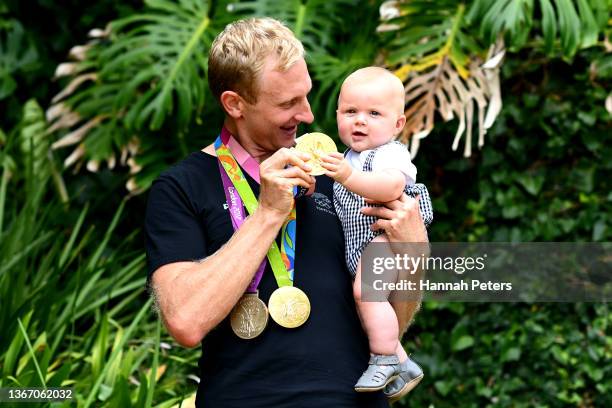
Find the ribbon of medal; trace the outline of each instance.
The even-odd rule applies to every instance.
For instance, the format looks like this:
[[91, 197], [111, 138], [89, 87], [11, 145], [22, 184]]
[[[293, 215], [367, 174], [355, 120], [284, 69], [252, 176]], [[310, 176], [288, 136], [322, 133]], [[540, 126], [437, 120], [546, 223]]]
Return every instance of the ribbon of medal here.
[[[274, 240], [266, 254], [279, 288], [272, 293], [268, 302], [269, 314], [275, 322], [284, 327], [293, 328], [300, 326], [306, 321], [310, 313], [310, 303], [304, 292], [293, 286], [295, 251], [296, 223], [295, 201], [290, 212], [281, 229], [281, 249]], [[225, 194], [234, 230], [238, 229], [245, 219], [243, 203], [249, 214], [253, 214], [259, 204], [240, 167], [240, 166], [259, 183], [259, 165], [240, 145], [224, 127], [214, 145], [216, 151]], [[264, 258], [245, 293], [233, 309], [230, 318], [232, 328], [239, 337], [247, 339], [257, 337], [267, 326], [268, 312], [264, 303], [259, 299], [257, 289], [265, 268], [266, 262]]]

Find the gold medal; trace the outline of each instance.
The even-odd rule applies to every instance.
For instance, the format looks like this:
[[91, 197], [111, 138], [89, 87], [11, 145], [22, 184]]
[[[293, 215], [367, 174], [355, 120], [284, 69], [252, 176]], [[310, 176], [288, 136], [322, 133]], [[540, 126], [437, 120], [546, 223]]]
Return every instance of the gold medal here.
[[230, 316], [230, 324], [233, 331], [237, 336], [243, 339], [251, 339], [256, 337], [262, 333], [267, 326], [268, 318], [268, 311], [264, 302], [258, 296], [258, 292], [254, 293], [245, 293], [239, 300], [232, 310]]
[[318, 132], [303, 134], [302, 136], [296, 139], [296, 144], [295, 149], [302, 152], [311, 154], [312, 158], [308, 163], [313, 168], [310, 174], [316, 176], [324, 174], [326, 171], [321, 165], [321, 160], [320, 155], [335, 152], [337, 152], [337, 148], [333, 140], [328, 135]]
[[310, 314], [310, 303], [306, 294], [301, 290], [292, 286], [284, 286], [275, 290], [270, 297], [268, 304], [270, 315], [274, 321], [284, 328], [295, 328], [300, 326], [306, 322]]

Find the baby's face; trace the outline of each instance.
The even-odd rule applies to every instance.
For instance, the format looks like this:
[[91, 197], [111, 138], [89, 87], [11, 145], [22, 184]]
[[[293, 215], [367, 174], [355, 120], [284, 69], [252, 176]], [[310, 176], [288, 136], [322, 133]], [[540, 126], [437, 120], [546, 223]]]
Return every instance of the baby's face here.
[[355, 82], [343, 85], [338, 102], [337, 119], [339, 136], [345, 145], [358, 152], [375, 148], [388, 142], [402, 129], [405, 122], [403, 114], [403, 100], [398, 104], [397, 93], [383, 81], [375, 81]]

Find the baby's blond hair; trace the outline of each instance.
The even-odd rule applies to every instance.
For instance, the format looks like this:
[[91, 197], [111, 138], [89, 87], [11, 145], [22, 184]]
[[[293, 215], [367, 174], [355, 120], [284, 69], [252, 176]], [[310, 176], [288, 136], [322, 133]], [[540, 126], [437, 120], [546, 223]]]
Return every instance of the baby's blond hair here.
[[278, 59], [278, 70], [285, 71], [298, 61], [304, 57], [304, 49], [302, 44], [284, 24], [277, 20], [270, 18], [250, 18], [228, 24], [225, 28], [214, 40], [209, 53], [208, 68], [208, 79], [209, 87], [218, 100], [224, 91], [231, 90], [238, 93], [250, 103], [256, 103], [258, 92], [258, 78], [263, 68], [266, 58], [271, 55], [275, 55]]

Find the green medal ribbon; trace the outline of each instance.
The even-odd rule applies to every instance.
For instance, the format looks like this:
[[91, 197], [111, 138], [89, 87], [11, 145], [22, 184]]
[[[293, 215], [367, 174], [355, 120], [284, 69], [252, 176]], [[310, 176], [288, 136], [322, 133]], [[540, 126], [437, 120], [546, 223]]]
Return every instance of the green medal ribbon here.
[[[222, 141], [219, 136], [214, 144], [217, 156], [231, 182], [232, 182], [244, 204], [249, 214], [253, 214], [258, 206], [258, 202], [252, 190], [232, 153]], [[287, 257], [295, 253], [287, 254], [285, 250], [283, 255], [274, 239], [267, 253], [268, 259], [277, 283], [279, 287], [288, 286], [293, 286], [293, 256]], [[295, 201], [290, 213], [286, 221], [284, 222], [281, 234], [281, 241], [283, 248], [294, 248], [295, 242], [295, 230], [296, 212]]]

